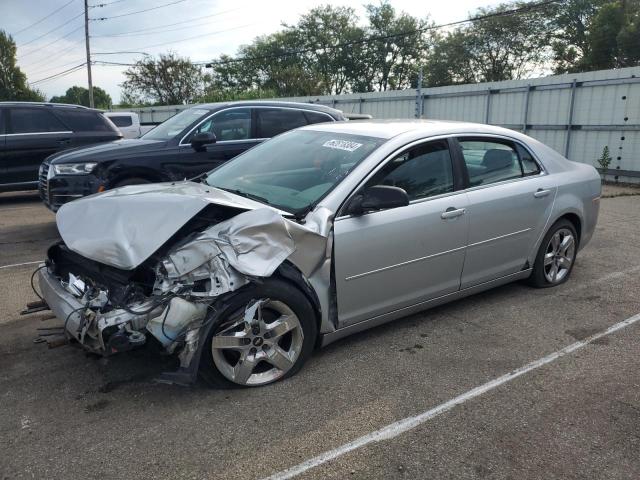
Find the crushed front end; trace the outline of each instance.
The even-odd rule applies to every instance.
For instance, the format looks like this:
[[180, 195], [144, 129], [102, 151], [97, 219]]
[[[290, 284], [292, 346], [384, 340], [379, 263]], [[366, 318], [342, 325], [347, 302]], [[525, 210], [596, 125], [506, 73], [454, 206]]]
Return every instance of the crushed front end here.
[[168, 230], [162, 243], [148, 235], [139, 240], [135, 225], [145, 234], [155, 230], [145, 224], [143, 215], [138, 216], [139, 222], [128, 225], [126, 230], [112, 223], [113, 231], [126, 233], [107, 238], [107, 234], [78, 221], [69, 227], [69, 213], [75, 202], [64, 207], [58, 215], [58, 226], [64, 240], [49, 249], [45, 263], [38, 271], [40, 287], [45, 303], [64, 324], [65, 335], [88, 351], [105, 356], [130, 350], [154, 341], [168, 354], [178, 354], [181, 369], [188, 370], [192, 382], [202, 347], [201, 343], [208, 326], [215, 322], [216, 305], [237, 290], [248, 284], [271, 276], [286, 259], [312, 283], [316, 278], [311, 272], [324, 271], [320, 268], [327, 260], [327, 234], [318, 226], [327, 225], [326, 214], [319, 215], [320, 224], [309, 222], [304, 226], [285, 218], [277, 211], [267, 208], [244, 211], [212, 204], [177, 227], [173, 234]]
[[211, 300], [205, 296], [192, 295], [194, 286], [185, 285], [164, 291], [158, 291], [156, 273], [148, 263], [130, 271], [117, 269], [83, 257], [71, 251], [63, 244], [57, 244], [49, 249], [46, 265], [39, 270], [39, 285], [46, 303], [56, 316], [64, 322], [65, 334], [89, 351], [102, 355], [108, 355], [133, 349], [146, 343], [149, 337], [154, 337], [168, 353], [185, 347], [188, 337], [187, 333], [191, 329], [197, 330], [204, 320]]

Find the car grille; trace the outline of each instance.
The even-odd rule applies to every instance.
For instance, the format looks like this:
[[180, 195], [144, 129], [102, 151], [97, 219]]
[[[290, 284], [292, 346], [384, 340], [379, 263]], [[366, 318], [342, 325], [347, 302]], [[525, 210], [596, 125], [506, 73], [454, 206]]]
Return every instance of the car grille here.
[[40, 196], [43, 201], [48, 204], [49, 202], [48, 181], [47, 177], [50, 166], [47, 162], [43, 162], [40, 168], [39, 173], [39, 185], [38, 187]]

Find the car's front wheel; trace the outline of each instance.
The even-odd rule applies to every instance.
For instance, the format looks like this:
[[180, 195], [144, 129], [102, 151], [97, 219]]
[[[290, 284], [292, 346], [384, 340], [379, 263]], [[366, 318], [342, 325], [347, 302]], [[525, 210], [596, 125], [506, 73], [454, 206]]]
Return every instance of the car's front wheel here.
[[209, 384], [216, 387], [243, 386], [261, 386], [291, 376], [299, 370], [311, 354], [315, 345], [317, 334], [316, 320], [314, 310], [305, 295], [289, 283], [274, 279], [267, 279], [261, 284], [253, 284], [244, 288], [228, 301], [223, 310], [217, 314], [212, 328], [205, 343], [200, 365], [200, 376]]
[[540, 288], [550, 287], [558, 285], [567, 281], [571, 272], [576, 258], [578, 237], [574, 226], [571, 222], [565, 219], [561, 219], [552, 226], [545, 236], [541, 244], [535, 260], [533, 270], [529, 282], [532, 286]]

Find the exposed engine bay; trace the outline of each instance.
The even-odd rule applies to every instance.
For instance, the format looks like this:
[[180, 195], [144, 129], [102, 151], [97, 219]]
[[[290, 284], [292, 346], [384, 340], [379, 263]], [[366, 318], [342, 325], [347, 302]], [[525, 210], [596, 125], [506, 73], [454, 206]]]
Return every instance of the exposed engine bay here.
[[[154, 338], [166, 353], [178, 353], [181, 367], [188, 367], [198, 347], [200, 335], [207, 321], [215, 318], [215, 301], [247, 284], [271, 276], [285, 261], [298, 269], [306, 282], [311, 282], [315, 272], [315, 281], [328, 282], [328, 269], [322, 267], [330, 253], [327, 231], [320, 232], [314, 223], [304, 225], [285, 218], [275, 209], [267, 208], [247, 209], [207, 202], [195, 216], [185, 209], [190, 218], [145, 259], [146, 251], [136, 257], [129, 252], [128, 261], [139, 263], [132, 268], [121, 268], [116, 261], [111, 261], [114, 251], [125, 250], [130, 242], [140, 246], [138, 239], [124, 236], [106, 239], [97, 219], [95, 226], [77, 221], [76, 216], [81, 215], [87, 220], [87, 212], [73, 211], [80, 200], [65, 206], [58, 214], [58, 225], [64, 241], [50, 247], [45, 266], [39, 271], [39, 281], [43, 297], [53, 312], [63, 321], [66, 334], [89, 351], [102, 355], [109, 355], [139, 347]], [[80, 248], [68, 239], [79, 224], [83, 227], [82, 238], [86, 243]], [[65, 219], [61, 215], [74, 216], [74, 229], [65, 228]], [[128, 220], [137, 208], [128, 204]], [[100, 246], [108, 241], [114, 247], [108, 251]], [[326, 224], [327, 212], [322, 212], [319, 218]], [[120, 226], [111, 224], [117, 232]]]

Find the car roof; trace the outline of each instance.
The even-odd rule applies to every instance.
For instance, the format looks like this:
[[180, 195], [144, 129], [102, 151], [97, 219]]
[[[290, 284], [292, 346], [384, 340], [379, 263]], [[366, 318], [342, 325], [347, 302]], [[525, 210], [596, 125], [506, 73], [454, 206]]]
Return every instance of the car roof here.
[[300, 129], [359, 135], [388, 139], [407, 133], [422, 133], [427, 136], [463, 133], [468, 134], [485, 134], [512, 135], [517, 132], [505, 128], [476, 123], [442, 120], [435, 120], [417, 119], [413, 120], [401, 119], [389, 120], [360, 120], [356, 122], [343, 122], [314, 124], [303, 127]]
[[342, 115], [343, 113], [339, 110], [324, 105], [309, 103], [280, 101], [258, 100], [246, 100], [244, 101], [236, 101], [201, 104], [195, 104], [190, 107], [195, 108], [204, 108], [212, 110], [216, 110], [233, 106], [243, 106], [250, 107], [254, 106], [273, 107], [285, 107], [310, 110], [334, 114], [335, 115]]
[[56, 108], [75, 109], [79, 109], [87, 111], [102, 112], [97, 109], [93, 109], [81, 105], [60, 103], [42, 102], [32, 102], [10, 101], [0, 101], [0, 107], [7, 106], [16, 106], [14, 107], [24, 106]]

